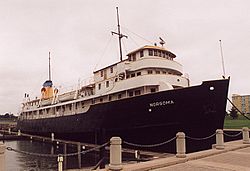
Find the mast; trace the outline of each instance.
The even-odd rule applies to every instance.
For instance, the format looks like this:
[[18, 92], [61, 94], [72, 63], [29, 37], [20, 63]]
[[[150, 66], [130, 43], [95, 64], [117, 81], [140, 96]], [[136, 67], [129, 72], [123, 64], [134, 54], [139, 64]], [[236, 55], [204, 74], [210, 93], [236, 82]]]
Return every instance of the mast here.
[[220, 45], [220, 49], [222, 62], [223, 73], [223, 77], [224, 79], [226, 75], [225, 74], [225, 69], [224, 60], [222, 46], [222, 42], [223, 41], [219, 40]]
[[48, 72], [49, 76], [49, 80], [51, 81], [51, 66], [50, 59], [51, 61], [50, 55], [50, 51], [49, 53], [49, 69], [48, 67], [49, 71], [49, 74]]
[[115, 34], [119, 36], [119, 43], [120, 57], [120, 61], [122, 61], [122, 52], [121, 39], [124, 37], [128, 38], [128, 36], [122, 34], [120, 28], [119, 18], [118, 7], [116, 7], [117, 13], [117, 20], [118, 26], [117, 24], [118, 28], [118, 33], [116, 32], [112, 32], [114, 31], [110, 32], [113, 34], [111, 35]]

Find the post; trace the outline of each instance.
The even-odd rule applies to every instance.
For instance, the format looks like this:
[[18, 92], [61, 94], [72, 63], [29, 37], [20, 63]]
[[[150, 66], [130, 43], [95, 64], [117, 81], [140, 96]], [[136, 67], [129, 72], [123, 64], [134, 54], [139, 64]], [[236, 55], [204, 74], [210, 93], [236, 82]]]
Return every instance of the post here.
[[54, 133], [51, 133], [51, 140], [53, 143], [54, 139]]
[[19, 129], [17, 135], [20, 136], [21, 135], [21, 131]]
[[77, 144], [78, 160], [78, 167], [80, 170], [81, 166], [81, 145], [79, 141]]
[[62, 155], [58, 155], [58, 171], [63, 171], [63, 164], [62, 166], [63, 162], [63, 156]]
[[225, 148], [224, 144], [224, 140], [223, 131], [222, 129], [217, 129], [216, 132], [216, 147], [214, 148], [221, 150]]
[[178, 132], [176, 135], [176, 152], [177, 150], [176, 157], [179, 158], [185, 158], [186, 156], [186, 146], [185, 137], [185, 133], [181, 132]]
[[249, 135], [249, 128], [248, 127], [244, 127], [242, 128], [243, 140], [243, 144], [250, 144]]
[[122, 160], [121, 149], [121, 145], [122, 141], [120, 137], [112, 137], [110, 140], [110, 159], [109, 170], [115, 171], [119, 171], [122, 170]]
[[0, 142], [0, 169], [1, 171], [5, 171], [6, 170], [5, 163], [5, 145], [4, 144]]
[[139, 150], [135, 150], [135, 158], [139, 163], [140, 157], [140, 151]]
[[65, 142], [64, 147], [64, 168], [66, 171], [67, 167], [67, 155], [66, 157], [67, 153], [67, 144]]

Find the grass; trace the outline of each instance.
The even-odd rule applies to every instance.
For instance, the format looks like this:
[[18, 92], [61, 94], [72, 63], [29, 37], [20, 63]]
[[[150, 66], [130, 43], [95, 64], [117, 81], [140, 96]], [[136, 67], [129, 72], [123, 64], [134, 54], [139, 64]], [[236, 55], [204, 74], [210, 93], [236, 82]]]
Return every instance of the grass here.
[[250, 128], [250, 120], [249, 120], [242, 116], [240, 116], [236, 119], [232, 119], [231, 117], [227, 116], [225, 118], [224, 124], [224, 128], [227, 129], [241, 129], [242, 127], [246, 127]]

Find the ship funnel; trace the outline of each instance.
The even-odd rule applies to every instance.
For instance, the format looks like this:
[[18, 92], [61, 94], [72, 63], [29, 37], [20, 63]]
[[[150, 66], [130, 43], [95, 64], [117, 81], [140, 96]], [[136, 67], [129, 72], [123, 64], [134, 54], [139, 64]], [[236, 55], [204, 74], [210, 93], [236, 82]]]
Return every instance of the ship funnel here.
[[41, 90], [42, 98], [45, 99], [52, 98], [54, 94], [53, 89], [53, 84], [51, 80], [46, 80], [48, 81], [45, 81]]
[[48, 71], [49, 69], [48, 75], [49, 73], [49, 79], [45, 81], [41, 90], [42, 98], [43, 99], [45, 99], [52, 98], [54, 94], [53, 87], [52, 88], [53, 84], [51, 80], [51, 71], [50, 56], [50, 51], [49, 53], [49, 60], [48, 67], [49, 65]]

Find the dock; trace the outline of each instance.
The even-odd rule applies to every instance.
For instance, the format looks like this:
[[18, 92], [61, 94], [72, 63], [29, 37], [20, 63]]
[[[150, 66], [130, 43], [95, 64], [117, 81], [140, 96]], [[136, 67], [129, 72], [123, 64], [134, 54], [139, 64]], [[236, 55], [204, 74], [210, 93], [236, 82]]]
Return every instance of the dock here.
[[[109, 145], [105, 144], [105, 149], [110, 151], [110, 164], [106, 164], [105, 169], [96, 169], [103, 171], [111, 170], [122, 171], [168, 171], [183, 171], [181, 170], [190, 171], [196, 170], [199, 171], [242, 171], [250, 171], [250, 164], [249, 160], [250, 156], [250, 145], [249, 130], [247, 127], [243, 127], [242, 132], [238, 132], [241, 130], [229, 130], [231, 131], [235, 131], [240, 133], [232, 134], [223, 133], [223, 130], [218, 129], [213, 136], [216, 136], [216, 141], [214, 145], [212, 145], [211, 149], [186, 154], [185, 143], [185, 134], [181, 132], [177, 133], [175, 138], [176, 142], [176, 155], [163, 155], [159, 153], [148, 152], [148, 155], [153, 153], [156, 157], [152, 158], [148, 161], [135, 161], [132, 163], [128, 163], [122, 162], [122, 153], [129, 153], [134, 151], [122, 148], [122, 141], [120, 137], [111, 137]], [[242, 134], [242, 140], [236, 140], [224, 143], [223, 137], [226, 136], [236, 137]], [[71, 169], [67, 171], [84, 171], [89, 170], [85, 168], [83, 169]], [[62, 159], [58, 160], [58, 165], [62, 166], [63, 159], [62, 156], [57, 157]], [[24, 136], [31, 136], [26, 134], [21, 134]], [[47, 141], [51, 140], [49, 137]], [[40, 137], [34, 137], [35, 138], [42, 138]], [[208, 136], [210, 139], [212, 136]], [[63, 143], [69, 143], [68, 141]]]
[[154, 160], [146, 162], [143, 162], [135, 164], [124, 165], [123, 168], [124, 171], [144, 171], [148, 170], [157, 171], [184, 171], [182, 170], [189, 171], [233, 171], [231, 170], [240, 171], [250, 171], [250, 164], [249, 160], [250, 156], [250, 144], [243, 144], [242, 140], [237, 140], [239, 141], [234, 141], [225, 143], [225, 149], [221, 150], [216, 149], [212, 149], [198, 152], [187, 154], [187, 158], [182, 158], [170, 157], [159, 159]]

